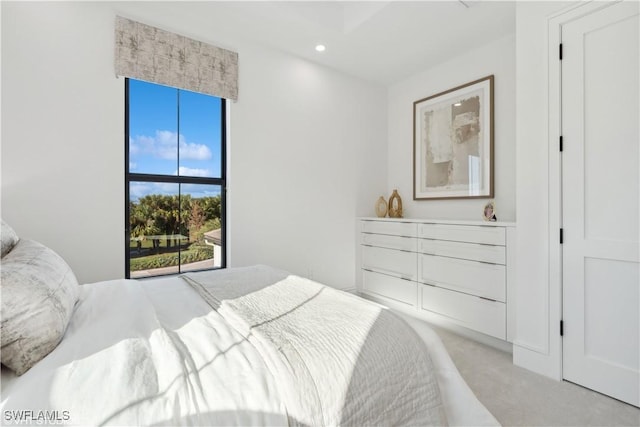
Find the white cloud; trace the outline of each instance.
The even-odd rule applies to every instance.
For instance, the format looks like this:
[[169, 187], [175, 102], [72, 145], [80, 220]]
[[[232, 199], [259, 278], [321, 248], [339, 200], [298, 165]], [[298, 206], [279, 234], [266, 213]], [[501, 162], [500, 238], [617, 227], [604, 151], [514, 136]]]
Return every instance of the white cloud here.
[[131, 171], [136, 169], [137, 167], [137, 163], [133, 162], [129, 162], [129, 170]]
[[207, 146], [202, 144], [188, 143], [185, 142], [181, 136], [180, 141], [180, 158], [186, 160], [208, 160], [212, 158], [211, 150]]
[[140, 198], [151, 194], [170, 195], [176, 195], [180, 192], [184, 195], [188, 194], [195, 198], [218, 196], [221, 192], [221, 187], [217, 185], [189, 184], [164, 183], [142, 182], [131, 182], [129, 189], [130, 199], [135, 202], [138, 202]]
[[140, 183], [136, 182], [130, 184], [129, 191], [129, 195], [130, 199], [136, 201], [140, 198], [151, 193], [152, 189], [150, 185], [145, 183]]
[[[131, 156], [142, 154], [149, 154], [154, 157], [169, 160], [177, 160], [176, 142], [178, 139], [178, 133], [165, 130], [156, 130], [155, 136], [140, 135], [130, 138], [130, 144], [129, 151]], [[179, 135], [180, 153], [181, 159], [188, 160], [208, 160], [212, 158], [211, 151], [207, 145], [187, 142], [183, 134]]]
[[182, 167], [179, 167], [178, 174], [181, 176], [207, 177], [211, 177], [211, 172], [207, 169], [194, 168], [184, 167], [180, 166]]
[[179, 191], [179, 184], [173, 183], [162, 183], [140, 182], [131, 182], [129, 189], [130, 200], [137, 201], [142, 197], [152, 194], [171, 195], [177, 195]]
[[210, 197], [219, 195], [221, 192], [221, 187], [212, 185], [188, 184], [183, 184], [181, 187], [182, 194], [190, 194], [192, 198]]

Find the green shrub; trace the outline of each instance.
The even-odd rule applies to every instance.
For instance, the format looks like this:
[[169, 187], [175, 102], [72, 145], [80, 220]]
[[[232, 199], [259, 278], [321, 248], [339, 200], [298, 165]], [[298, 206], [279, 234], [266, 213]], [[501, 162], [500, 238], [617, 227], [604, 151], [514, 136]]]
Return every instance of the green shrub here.
[[156, 255], [151, 255], [143, 257], [130, 259], [130, 270], [135, 271], [159, 268], [177, 266], [179, 263], [179, 257], [181, 257], [181, 263], [186, 264], [211, 259], [213, 258], [213, 247], [202, 244], [192, 244], [188, 250], [183, 250], [179, 255], [177, 252], [173, 253], [160, 254]]

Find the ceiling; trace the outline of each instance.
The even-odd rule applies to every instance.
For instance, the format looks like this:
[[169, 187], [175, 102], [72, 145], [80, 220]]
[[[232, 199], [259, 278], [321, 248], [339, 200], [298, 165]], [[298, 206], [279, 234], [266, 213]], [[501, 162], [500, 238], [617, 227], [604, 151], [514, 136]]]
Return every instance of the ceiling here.
[[[515, 2], [509, 1], [452, 0], [448, 1], [217, 1], [118, 2], [115, 7], [117, 11], [127, 17], [232, 49], [237, 40], [263, 45], [289, 53], [369, 81], [388, 85], [443, 62], [462, 53], [506, 36], [515, 32]], [[326, 52], [316, 52], [314, 48], [319, 43], [326, 45]]]

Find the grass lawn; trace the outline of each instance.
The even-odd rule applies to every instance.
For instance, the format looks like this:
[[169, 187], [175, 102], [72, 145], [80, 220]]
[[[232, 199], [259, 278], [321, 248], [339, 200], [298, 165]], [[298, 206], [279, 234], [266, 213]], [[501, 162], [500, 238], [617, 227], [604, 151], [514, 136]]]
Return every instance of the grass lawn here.
[[[146, 249], [153, 250], [153, 239], [146, 239], [139, 242], [141, 243], [140, 249]], [[167, 246], [167, 239], [159, 239], [159, 247], [162, 249], [173, 249], [176, 242], [172, 240], [172, 246], [170, 247]], [[138, 247], [138, 241], [130, 240], [130, 246], [129, 244], [130, 249], [134, 254]], [[188, 243], [183, 243], [182, 246], [188, 245]]]

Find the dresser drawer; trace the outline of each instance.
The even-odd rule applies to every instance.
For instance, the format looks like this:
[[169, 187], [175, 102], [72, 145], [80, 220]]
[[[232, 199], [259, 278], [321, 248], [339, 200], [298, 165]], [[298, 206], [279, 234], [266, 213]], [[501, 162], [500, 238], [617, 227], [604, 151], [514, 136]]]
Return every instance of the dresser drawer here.
[[371, 271], [363, 270], [363, 291], [369, 293], [375, 294], [401, 302], [415, 307], [417, 303], [417, 282], [405, 280]]
[[465, 327], [502, 339], [506, 339], [506, 304], [499, 302], [484, 300], [478, 297], [431, 286], [421, 285], [421, 295], [420, 308], [443, 316], [453, 320]]
[[417, 228], [416, 223], [403, 222], [381, 221], [376, 221], [366, 220], [362, 222], [362, 226], [361, 231], [365, 233], [370, 233], [390, 235], [400, 236], [415, 237]]
[[381, 247], [385, 248], [416, 252], [417, 248], [417, 238], [378, 234], [362, 233], [361, 236], [361, 243], [364, 245]]
[[497, 245], [505, 245], [505, 231], [503, 227], [482, 226], [450, 225], [446, 224], [433, 224], [427, 223], [418, 225], [418, 237], [422, 238], [473, 243]]
[[414, 252], [408, 252], [369, 246], [362, 246], [362, 268], [395, 276], [403, 279], [416, 280], [417, 272], [417, 254]]
[[443, 256], [499, 264], [505, 264], [505, 247], [501, 246], [480, 244], [428, 239], [418, 239], [418, 252], [433, 255]]
[[505, 302], [506, 298], [506, 275], [505, 266], [438, 256], [419, 254], [418, 258], [419, 282], [433, 285], [495, 300]]

